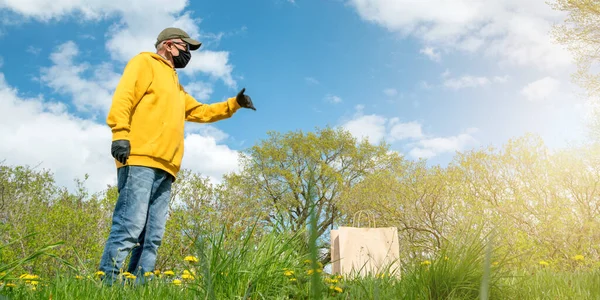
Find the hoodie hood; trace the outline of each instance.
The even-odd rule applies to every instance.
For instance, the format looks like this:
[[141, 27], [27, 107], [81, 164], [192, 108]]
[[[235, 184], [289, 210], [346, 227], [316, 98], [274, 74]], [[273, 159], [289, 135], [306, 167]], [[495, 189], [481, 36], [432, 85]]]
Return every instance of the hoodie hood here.
[[170, 61], [169, 61], [160, 55], [156, 53], [152, 52], [142, 52], [139, 54], [143, 54], [151, 56], [154, 59], [163, 63], [167, 66], [172, 69], [175, 69], [171, 66]]

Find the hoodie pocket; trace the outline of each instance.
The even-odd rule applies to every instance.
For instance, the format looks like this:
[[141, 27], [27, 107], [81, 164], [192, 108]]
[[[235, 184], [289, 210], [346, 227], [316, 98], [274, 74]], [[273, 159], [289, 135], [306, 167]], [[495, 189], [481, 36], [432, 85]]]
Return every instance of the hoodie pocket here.
[[183, 132], [177, 129], [172, 126], [165, 125], [165, 126], [153, 144], [154, 153], [152, 154], [156, 157], [169, 162], [173, 163], [173, 160], [180, 150], [183, 139]]

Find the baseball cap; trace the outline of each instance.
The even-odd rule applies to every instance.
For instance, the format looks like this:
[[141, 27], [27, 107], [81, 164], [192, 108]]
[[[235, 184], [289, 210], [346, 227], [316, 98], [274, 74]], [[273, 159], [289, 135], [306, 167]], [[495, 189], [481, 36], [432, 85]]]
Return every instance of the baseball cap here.
[[174, 39], [179, 38], [181, 39], [190, 45], [190, 50], [197, 50], [203, 44], [196, 40], [191, 38], [185, 31], [179, 28], [172, 27], [168, 27], [161, 31], [158, 36], [155, 45], [156, 46], [161, 42], [170, 39]]

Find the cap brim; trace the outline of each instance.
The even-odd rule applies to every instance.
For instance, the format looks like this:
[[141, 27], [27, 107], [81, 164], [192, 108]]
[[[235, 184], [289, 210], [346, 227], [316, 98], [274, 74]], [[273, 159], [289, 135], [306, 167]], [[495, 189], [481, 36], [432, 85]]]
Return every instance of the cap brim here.
[[184, 41], [190, 45], [190, 50], [196, 50], [200, 48], [202, 44], [202, 43], [194, 39], [190, 38], [180, 38]]

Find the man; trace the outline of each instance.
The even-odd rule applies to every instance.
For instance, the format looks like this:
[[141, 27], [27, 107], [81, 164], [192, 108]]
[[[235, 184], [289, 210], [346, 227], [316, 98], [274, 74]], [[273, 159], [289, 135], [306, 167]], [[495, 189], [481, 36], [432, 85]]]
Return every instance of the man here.
[[171, 186], [177, 176], [183, 156], [184, 142], [184, 121], [203, 123], [213, 122], [231, 117], [241, 107], [256, 110], [249, 96], [244, 95], [245, 87], [236, 96], [219, 103], [205, 104], [199, 102], [186, 92], [180, 84], [176, 69], [185, 68], [191, 58], [191, 52], [200, 48], [201, 42], [193, 39], [184, 31], [178, 28], [166, 28], [158, 35], [156, 43], [156, 53], [142, 52], [131, 59], [126, 66], [114, 93], [112, 105], [107, 117], [107, 123], [112, 132], [111, 153], [116, 162], [119, 196], [113, 213], [111, 231], [104, 249], [99, 268], [105, 275], [105, 282], [112, 284], [120, 272], [124, 260], [132, 249], [130, 261], [127, 271], [143, 280], [145, 273], [154, 271], [157, 252], [164, 234], [169, 205]]

